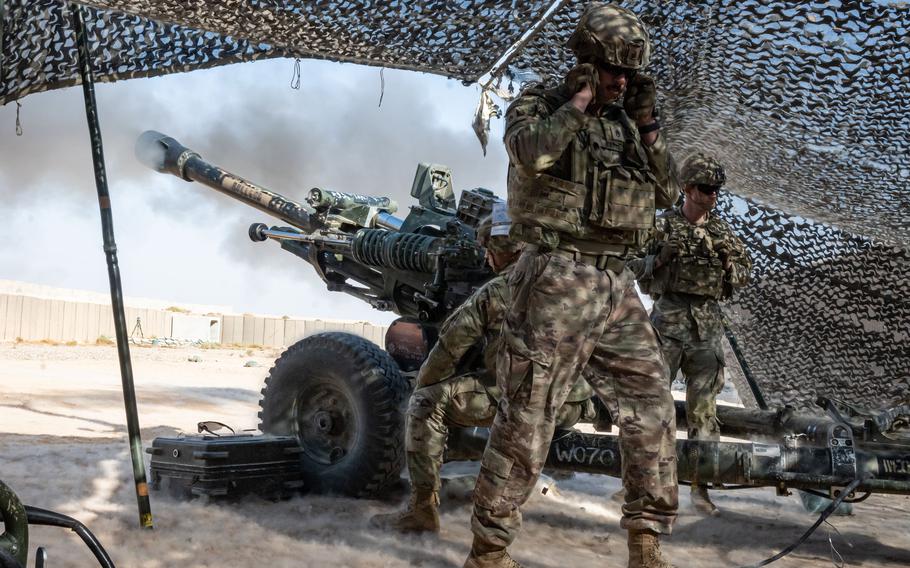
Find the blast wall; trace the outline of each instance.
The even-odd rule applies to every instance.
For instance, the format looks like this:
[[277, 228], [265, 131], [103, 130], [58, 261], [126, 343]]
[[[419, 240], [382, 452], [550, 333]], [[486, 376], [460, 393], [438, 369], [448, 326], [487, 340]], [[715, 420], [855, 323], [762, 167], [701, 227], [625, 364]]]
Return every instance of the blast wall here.
[[[0, 294], [0, 341], [40, 341], [94, 343], [101, 337], [113, 338], [115, 334], [111, 306], [98, 303], [35, 297], [18, 294]], [[224, 345], [239, 345], [286, 346], [306, 336], [325, 331], [343, 331], [363, 337], [383, 347], [386, 327], [364, 322], [272, 317], [250, 314], [237, 315], [225, 314], [209, 314], [204, 318], [220, 320], [220, 343]], [[128, 333], [135, 338], [140, 337], [137, 320], [141, 323], [141, 336], [145, 338], [172, 338], [175, 317], [183, 317], [181, 313], [168, 310], [126, 306], [125, 311]]]

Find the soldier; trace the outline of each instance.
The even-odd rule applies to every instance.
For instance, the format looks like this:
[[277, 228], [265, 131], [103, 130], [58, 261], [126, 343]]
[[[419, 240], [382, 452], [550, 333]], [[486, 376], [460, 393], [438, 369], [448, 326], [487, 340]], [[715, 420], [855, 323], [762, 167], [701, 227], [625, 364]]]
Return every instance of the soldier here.
[[[498, 275], [481, 287], [454, 312], [448, 318], [440, 331], [440, 336], [418, 373], [418, 387], [410, 397], [407, 421], [407, 460], [412, 492], [407, 508], [402, 512], [374, 516], [370, 522], [375, 526], [407, 532], [439, 532], [438, 493], [441, 484], [440, 473], [449, 427], [490, 427], [495, 415], [500, 392], [495, 385], [495, 375], [484, 371], [455, 376], [460, 362], [472, 346], [483, 344], [485, 356], [492, 361], [499, 339], [504, 311], [510, 300], [510, 292], [506, 280], [520, 251], [520, 245], [508, 238], [510, 225], [504, 202], [494, 205], [494, 215], [483, 220], [478, 229], [478, 241], [486, 248], [488, 264]], [[593, 416], [592, 390], [584, 380], [578, 380], [556, 420], [560, 427], [570, 427], [583, 416]]]
[[[724, 169], [716, 159], [699, 153], [689, 158], [682, 167], [680, 176], [685, 196], [683, 206], [661, 214], [649, 255], [634, 263], [641, 288], [656, 300], [650, 318], [663, 337], [662, 349], [669, 368], [671, 382], [681, 368], [686, 384], [686, 412], [690, 439], [719, 441], [719, 427], [716, 415], [716, 397], [724, 385], [724, 355], [721, 342], [723, 334], [722, 316], [718, 302], [731, 297], [733, 289], [746, 286], [752, 264], [742, 241], [734, 235], [726, 221], [710, 214], [717, 202], [718, 192], [726, 181]], [[707, 515], [720, 514], [709, 498], [706, 487], [693, 480], [691, 499], [697, 511]]]
[[579, 61], [558, 88], [528, 88], [508, 107], [504, 142], [509, 156], [508, 203], [513, 224], [512, 237], [527, 243], [509, 278], [513, 299], [503, 324], [503, 343], [497, 363], [497, 381], [503, 392], [474, 493], [473, 545], [464, 567], [518, 567], [506, 551], [521, 526], [520, 506], [527, 500], [539, 475], [553, 436], [556, 412], [582, 370], [606, 406], [615, 392], [626, 498], [621, 525], [628, 530], [629, 567], [668, 568], [669, 564], [660, 553], [659, 534], [668, 534], [676, 517], [678, 495], [675, 448], [675, 412], [657, 335], [634, 288], [634, 276], [624, 262], [643, 248], [654, 223], [656, 208], [671, 207], [679, 193], [673, 167], [655, 115], [655, 81], [641, 73], [649, 60], [650, 44], [646, 28], [633, 12], [611, 4], [593, 3], [586, 8], [568, 44]]

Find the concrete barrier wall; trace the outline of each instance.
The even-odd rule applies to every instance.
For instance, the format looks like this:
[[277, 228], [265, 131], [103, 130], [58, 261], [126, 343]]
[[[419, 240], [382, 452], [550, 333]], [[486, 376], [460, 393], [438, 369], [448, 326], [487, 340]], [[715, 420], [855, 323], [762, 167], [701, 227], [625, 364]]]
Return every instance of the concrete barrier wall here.
[[222, 344], [277, 346], [287, 346], [305, 337], [324, 331], [342, 331], [363, 337], [383, 347], [386, 327], [364, 322], [357, 322], [311, 319], [275, 318], [247, 314], [243, 315], [224, 315], [222, 319]]
[[[115, 336], [111, 306], [103, 304], [42, 298], [11, 294], [0, 294], [0, 341], [14, 341], [18, 340], [93, 343], [101, 336], [111, 338]], [[342, 331], [361, 336], [383, 347], [386, 327], [363, 322], [281, 318], [245, 314], [241, 315], [216, 315], [221, 321], [221, 344], [229, 345], [287, 346], [304, 337], [324, 331]], [[143, 337], [172, 337], [174, 312], [165, 310], [126, 307], [125, 312], [128, 333], [134, 332], [136, 321], [140, 318]]]
[[[14, 341], [18, 339], [29, 341], [47, 340], [61, 342], [74, 341], [84, 343], [94, 342], [101, 336], [113, 338], [115, 334], [111, 306], [93, 303], [39, 298], [18, 295], [0, 294], [0, 341]], [[125, 312], [128, 332], [132, 331], [139, 317], [145, 337], [166, 337], [170, 335], [172, 313], [161, 310], [126, 307]]]

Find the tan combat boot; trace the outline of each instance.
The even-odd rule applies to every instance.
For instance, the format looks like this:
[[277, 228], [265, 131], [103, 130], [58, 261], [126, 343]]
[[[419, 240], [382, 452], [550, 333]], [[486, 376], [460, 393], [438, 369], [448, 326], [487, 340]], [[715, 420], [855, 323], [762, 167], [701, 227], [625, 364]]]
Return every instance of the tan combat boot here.
[[374, 515], [369, 522], [375, 527], [390, 530], [395, 530], [401, 532], [427, 532], [440, 533], [440, 520], [438, 511], [439, 499], [437, 492], [424, 489], [416, 489], [412, 494], [406, 509], [395, 513]]
[[629, 557], [628, 568], [673, 568], [669, 561], [664, 558], [660, 550], [659, 536], [656, 532], [649, 530], [630, 530], [628, 533], [628, 545]]
[[464, 564], [463, 568], [522, 568], [522, 565], [510, 557], [509, 553], [504, 549], [500, 551], [485, 553], [476, 553], [473, 548]]
[[705, 516], [718, 516], [721, 514], [719, 509], [715, 506], [709, 497], [707, 487], [700, 485], [693, 485], [691, 488], [690, 499], [697, 512]]

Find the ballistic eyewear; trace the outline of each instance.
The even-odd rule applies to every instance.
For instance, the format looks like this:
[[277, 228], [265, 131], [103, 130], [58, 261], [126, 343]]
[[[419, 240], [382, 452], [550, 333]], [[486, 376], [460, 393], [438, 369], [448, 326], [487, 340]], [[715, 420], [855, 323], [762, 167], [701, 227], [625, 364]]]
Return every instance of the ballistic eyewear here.
[[720, 193], [721, 186], [717, 185], [697, 184], [696, 185], [697, 190], [702, 193], [708, 195], [715, 195]]
[[617, 77], [621, 75], [625, 76], [627, 80], [631, 80], [636, 75], [637, 71], [634, 69], [613, 65], [602, 63], [598, 66], [606, 72], [612, 75]]

